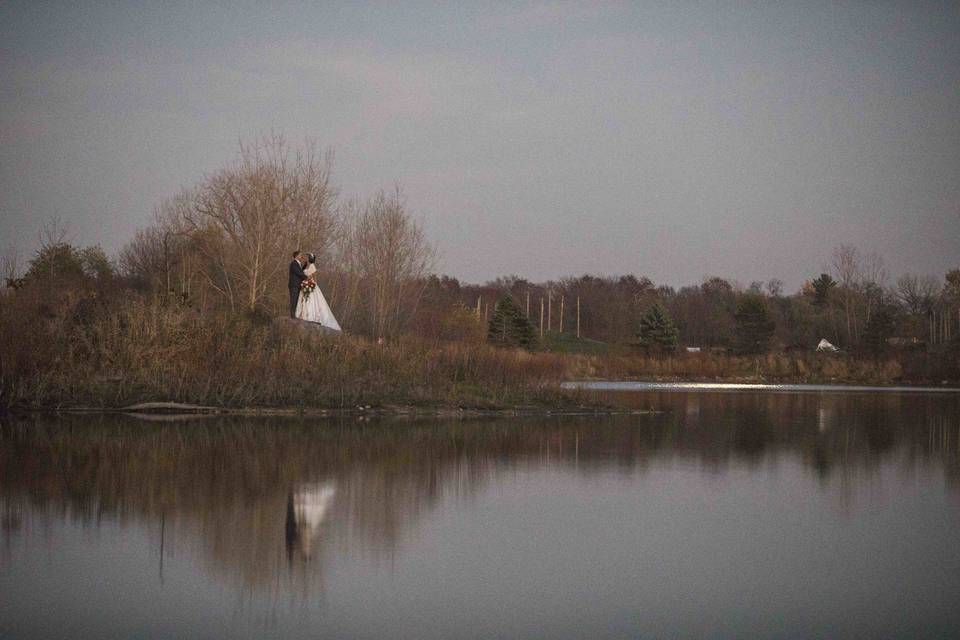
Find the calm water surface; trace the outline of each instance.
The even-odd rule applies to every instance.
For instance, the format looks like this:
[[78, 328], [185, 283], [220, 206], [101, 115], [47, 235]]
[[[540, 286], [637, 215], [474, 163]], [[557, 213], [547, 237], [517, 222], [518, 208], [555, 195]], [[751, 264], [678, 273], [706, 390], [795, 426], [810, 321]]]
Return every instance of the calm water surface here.
[[661, 413], [598, 418], [581, 416], [463, 421], [348, 421], [216, 419], [169, 423], [118, 417], [40, 417], [0, 421], [0, 636], [18, 638], [204, 637], [572, 638], [595, 637], [957, 637], [960, 633], [960, 397], [955, 394], [851, 393], [670, 392], [609, 392], [613, 401]]

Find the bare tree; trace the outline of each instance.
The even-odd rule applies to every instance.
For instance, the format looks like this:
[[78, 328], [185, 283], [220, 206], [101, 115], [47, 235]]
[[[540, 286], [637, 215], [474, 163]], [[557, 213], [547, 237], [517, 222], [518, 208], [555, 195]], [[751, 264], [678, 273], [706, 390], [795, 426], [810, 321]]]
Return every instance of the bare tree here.
[[897, 279], [897, 295], [901, 302], [909, 313], [916, 316], [924, 315], [932, 309], [940, 286], [938, 280], [934, 277], [929, 275], [920, 277], [912, 274], [906, 274]]
[[843, 244], [834, 249], [831, 260], [831, 264], [834, 274], [840, 285], [841, 298], [846, 322], [847, 338], [850, 343], [856, 342], [858, 333], [856, 319], [854, 311], [854, 304], [861, 273], [861, 257], [855, 246]]
[[21, 276], [22, 270], [22, 257], [18, 248], [11, 245], [5, 249], [2, 257], [0, 257], [0, 278], [3, 278], [6, 287], [11, 287], [18, 286], [18, 281]]
[[69, 235], [69, 230], [67, 226], [60, 217], [56, 216], [47, 219], [42, 224], [38, 236], [38, 252], [41, 252], [52, 247], [68, 242]]
[[22, 260], [20, 250], [16, 247], [10, 244], [4, 251], [2, 258], [0, 258], [0, 276], [9, 279], [15, 279], [19, 276]]
[[162, 233], [158, 227], [151, 225], [137, 231], [132, 239], [118, 252], [117, 259], [120, 272], [123, 276], [146, 282], [153, 280], [163, 267]]
[[192, 207], [183, 209], [182, 218], [207, 260], [205, 272], [210, 285], [222, 294], [232, 308], [240, 307], [252, 310], [265, 301], [269, 290], [282, 280], [282, 272], [289, 260], [290, 251], [299, 248], [308, 249], [322, 256], [328, 254], [335, 223], [333, 208], [337, 194], [331, 183], [332, 153], [319, 153], [316, 144], [308, 141], [303, 148], [293, 150], [279, 134], [272, 134], [249, 145], [241, 143], [239, 157], [234, 164], [209, 177], [193, 192]]
[[884, 299], [890, 297], [887, 291], [889, 276], [884, 260], [877, 252], [873, 251], [862, 255], [859, 276], [858, 286], [863, 302], [864, 327], [870, 322], [872, 315], [877, 308], [883, 304]]
[[889, 278], [889, 274], [883, 257], [874, 250], [861, 256], [859, 275], [862, 284], [873, 284], [881, 288], [886, 288]]
[[352, 203], [345, 218], [345, 230], [340, 248], [341, 265], [353, 278], [352, 292], [361, 294], [360, 305], [364, 310], [366, 328], [375, 338], [390, 337], [404, 328], [406, 323], [415, 313], [426, 283], [426, 277], [433, 267], [435, 258], [434, 250], [427, 240], [422, 227], [407, 211], [401, 189], [397, 187], [390, 195], [381, 192], [364, 204]]
[[783, 295], [784, 287], [783, 281], [777, 278], [770, 278], [766, 284], [766, 289], [769, 296], [775, 298], [781, 297]]
[[184, 191], [179, 195], [165, 201], [154, 210], [151, 223], [146, 227], [137, 231], [132, 240], [119, 251], [118, 264], [121, 272], [124, 276], [167, 293], [177, 293], [184, 296], [188, 294], [194, 281], [206, 274], [201, 267], [206, 266], [206, 262], [195, 259], [199, 251], [198, 243], [193, 240], [193, 231], [185, 220], [192, 212], [194, 195], [193, 191]]

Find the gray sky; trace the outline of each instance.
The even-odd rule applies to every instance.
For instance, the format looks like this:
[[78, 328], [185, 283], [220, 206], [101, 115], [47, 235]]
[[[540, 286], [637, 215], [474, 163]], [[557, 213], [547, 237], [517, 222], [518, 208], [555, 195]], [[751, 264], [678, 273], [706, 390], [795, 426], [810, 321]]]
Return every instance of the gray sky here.
[[743, 281], [780, 277], [792, 289], [821, 270], [833, 246], [845, 241], [882, 253], [893, 271], [941, 274], [960, 263], [960, 4], [951, 2], [769, 3], [484, 4], [483, 8], [407, 3], [303, 3], [265, 9], [266, 3], [100, 3], [86, 5], [7, 1], [0, 5], [0, 243], [34, 247], [39, 222], [56, 215], [71, 225], [75, 240], [115, 251], [144, 223], [155, 205], [230, 160], [240, 139], [277, 129], [294, 141], [308, 135], [336, 150], [335, 179], [345, 195], [366, 195], [399, 181], [441, 253], [440, 270], [474, 282], [513, 272], [538, 279], [582, 273], [638, 273], [667, 284], [693, 283], [713, 273]]

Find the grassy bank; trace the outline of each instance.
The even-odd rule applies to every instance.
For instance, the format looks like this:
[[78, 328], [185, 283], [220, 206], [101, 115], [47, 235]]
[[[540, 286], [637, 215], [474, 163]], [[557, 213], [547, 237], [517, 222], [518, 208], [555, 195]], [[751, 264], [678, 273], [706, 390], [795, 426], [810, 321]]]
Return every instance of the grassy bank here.
[[575, 373], [580, 359], [563, 355], [496, 349], [481, 343], [445, 343], [409, 337], [381, 344], [355, 336], [327, 337], [289, 323], [216, 313], [205, 317], [188, 308], [165, 305], [154, 299], [136, 297], [98, 309], [66, 309], [52, 315], [27, 313], [30, 306], [3, 308], [0, 350], [0, 398], [3, 407], [120, 407], [139, 402], [160, 400], [228, 407], [345, 407], [367, 404], [399, 404], [490, 407], [569, 402], [569, 396], [558, 391], [555, 383]]
[[812, 351], [772, 352], [751, 356], [706, 351], [700, 352], [645, 353], [629, 346], [611, 344], [554, 333], [547, 334], [541, 343], [542, 347], [557, 353], [594, 355], [580, 361], [575, 369], [591, 379], [665, 381], [869, 384], [885, 385], [904, 384], [929, 385], [960, 384], [960, 342], [946, 345], [936, 351], [891, 349], [880, 355], [839, 353], [831, 354]]
[[607, 353], [546, 352], [500, 349], [475, 341], [445, 342], [412, 335], [380, 344], [360, 336], [324, 336], [291, 323], [224, 313], [201, 314], [190, 308], [162, 303], [158, 298], [131, 295], [119, 301], [103, 302], [108, 297], [58, 298], [58, 306], [24, 296], [6, 298], [0, 312], [0, 408], [122, 407], [141, 402], [162, 401], [198, 404], [227, 408], [350, 408], [359, 405], [386, 406], [497, 408], [525, 406], [553, 407], [580, 403], [584, 399], [558, 389], [560, 381], [576, 379], [628, 379], [710, 381], [816, 382], [888, 384], [960, 382], [960, 357], [955, 350], [934, 354], [912, 353], [873, 358], [815, 354], [769, 354], [751, 358], [707, 353], [652, 356], [612, 349]]
[[629, 380], [740, 382], [868, 384], [884, 385], [903, 384], [927, 385], [960, 384], [960, 358], [955, 350], [939, 353], [916, 353], [902, 352], [878, 357], [809, 353], [769, 353], [756, 356], [742, 356], [702, 353], [651, 356], [634, 354], [610, 355], [593, 361], [592, 377], [600, 379]]

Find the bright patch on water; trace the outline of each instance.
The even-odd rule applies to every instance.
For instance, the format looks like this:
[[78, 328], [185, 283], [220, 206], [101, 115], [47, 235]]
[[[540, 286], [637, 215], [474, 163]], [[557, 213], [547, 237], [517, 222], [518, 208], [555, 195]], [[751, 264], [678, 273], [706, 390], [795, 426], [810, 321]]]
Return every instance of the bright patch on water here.
[[748, 391], [834, 393], [869, 392], [904, 393], [960, 393], [960, 388], [944, 387], [888, 386], [809, 384], [720, 383], [698, 382], [655, 382], [633, 381], [570, 381], [562, 384], [562, 388], [602, 391], [665, 391], [688, 392], [721, 391]]

